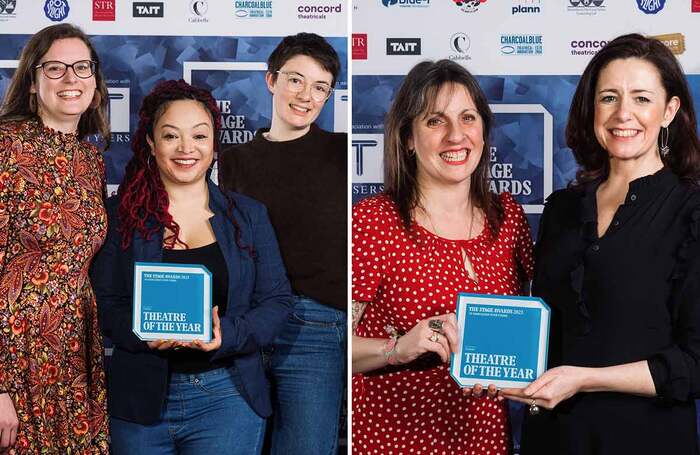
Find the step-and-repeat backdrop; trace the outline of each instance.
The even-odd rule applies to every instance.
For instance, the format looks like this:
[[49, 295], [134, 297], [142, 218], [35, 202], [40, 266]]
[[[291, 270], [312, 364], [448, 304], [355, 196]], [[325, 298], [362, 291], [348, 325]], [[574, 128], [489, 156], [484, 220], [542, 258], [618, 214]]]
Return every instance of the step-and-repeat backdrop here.
[[[554, 190], [562, 188], [575, 176], [576, 164], [565, 142], [564, 131], [571, 100], [581, 73], [590, 59], [606, 42], [619, 35], [635, 32], [658, 37], [674, 52], [684, 68], [695, 98], [696, 112], [700, 106], [700, 0], [365, 0], [354, 2], [352, 22], [352, 202], [383, 191], [382, 161], [384, 118], [404, 75], [419, 61], [447, 58], [460, 63], [476, 75], [495, 115], [495, 127], [492, 134], [491, 163], [492, 191], [510, 191], [524, 207], [535, 233], [545, 198]], [[516, 439], [523, 408], [513, 408], [513, 420]]]
[[341, 58], [342, 70], [333, 95], [317, 121], [320, 127], [333, 131], [347, 131], [348, 108], [347, 77], [347, 28], [348, 2], [341, 0], [180, 0], [150, 1], [117, 0], [0, 0], [0, 98], [4, 95], [21, 50], [31, 34], [46, 26], [62, 22], [77, 24], [89, 35], [102, 61], [102, 69], [109, 90], [112, 145], [105, 155], [109, 191], [113, 193], [123, 176], [124, 168], [131, 156], [130, 140], [138, 122], [138, 110], [144, 97], [162, 79], [181, 79], [211, 90], [222, 111], [222, 130], [220, 140], [223, 145], [242, 143], [252, 139], [255, 130], [270, 125], [272, 104], [264, 79], [267, 57], [284, 36], [301, 32], [313, 32], [327, 38]]

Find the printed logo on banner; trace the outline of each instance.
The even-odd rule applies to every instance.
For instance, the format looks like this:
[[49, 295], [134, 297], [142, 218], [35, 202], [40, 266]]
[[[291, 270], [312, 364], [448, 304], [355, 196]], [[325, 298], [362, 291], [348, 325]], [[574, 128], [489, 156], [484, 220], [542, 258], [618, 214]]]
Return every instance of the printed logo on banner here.
[[602, 48], [608, 43], [604, 40], [572, 40], [570, 43], [570, 54], [573, 56], [593, 56]]
[[640, 10], [646, 14], [656, 14], [664, 8], [666, 0], [636, 0], [637, 5], [639, 10]]
[[378, 194], [384, 190], [383, 179], [383, 134], [352, 134], [352, 160], [353, 172], [352, 185], [353, 199], [366, 197]]
[[92, 19], [94, 21], [115, 21], [116, 17], [116, 9], [115, 4], [116, 0], [93, 0]]
[[67, 0], [46, 0], [44, 7], [44, 12], [47, 18], [53, 21], [58, 22], [64, 20], [68, 15], [70, 11], [70, 7]]
[[352, 33], [352, 60], [366, 60], [368, 51], [367, 46], [367, 34]]
[[268, 18], [272, 17], [273, 0], [237, 0], [234, 2], [235, 16], [241, 18]]
[[685, 53], [685, 38], [683, 34], [679, 33], [672, 33], [670, 34], [666, 34], [653, 36], [651, 37], [661, 41], [665, 45], [671, 50], [673, 54], [678, 55]]
[[16, 17], [16, 12], [15, 14], [16, 6], [16, 0], [0, 0], [0, 22], [4, 22], [8, 20]]
[[130, 88], [126, 88], [108, 87], [108, 99], [109, 97], [108, 111], [111, 134], [111, 140], [113, 144], [130, 142]]
[[135, 18], [160, 18], [164, 17], [164, 2], [134, 2], [132, 6], [132, 16]]
[[569, 0], [569, 6], [567, 6], [567, 11], [574, 12], [578, 15], [595, 15], [606, 10], [605, 0]]
[[542, 0], [512, 0], [512, 6], [511, 13], [512, 15], [521, 14], [538, 14], [542, 12]]
[[691, 12], [696, 13], [700, 13], [700, 0], [692, 0], [691, 7]]
[[333, 122], [333, 131], [338, 132], [347, 132], [348, 128], [348, 91], [344, 89], [334, 91]]
[[331, 4], [327, 3], [323, 4], [310, 4], [298, 5], [297, 9], [298, 15], [298, 19], [305, 20], [323, 20], [328, 19], [329, 16], [342, 13], [342, 2], [335, 4]]
[[461, 32], [457, 32], [451, 36], [450, 41], [450, 46], [452, 50], [455, 54], [449, 55], [449, 59], [457, 61], [464, 60], [462, 61], [472, 60], [468, 53], [471, 43], [469, 36], [465, 33]]
[[381, 0], [383, 5], [386, 7], [398, 6], [399, 7], [428, 7], [430, 4], [430, 0]]
[[478, 11], [480, 5], [486, 3], [487, 0], [452, 0], [456, 6], [458, 6], [460, 10], [466, 13], [472, 13]]
[[246, 116], [231, 112], [231, 100], [221, 100], [217, 99], [216, 101], [221, 113], [220, 143], [223, 145], [234, 144], [239, 144], [247, 142], [253, 139], [254, 131], [248, 128], [246, 124]]
[[421, 38], [386, 38], [386, 55], [421, 55]]
[[526, 56], [539, 55], [543, 55], [543, 48], [542, 35], [531, 35], [510, 34], [506, 35], [500, 35], [501, 55], [522, 55]]
[[189, 5], [190, 17], [188, 18], [188, 22], [193, 23], [208, 23], [209, 21], [207, 17], [206, 17], [208, 9], [208, 2], [205, 0], [192, 0]]

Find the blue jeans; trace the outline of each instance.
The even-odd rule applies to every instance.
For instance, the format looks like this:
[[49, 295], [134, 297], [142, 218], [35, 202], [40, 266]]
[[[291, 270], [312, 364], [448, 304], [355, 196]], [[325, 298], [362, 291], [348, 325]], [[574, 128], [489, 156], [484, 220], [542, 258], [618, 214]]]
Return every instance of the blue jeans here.
[[337, 453], [338, 443], [338, 427], [344, 388], [346, 380], [346, 313], [321, 304], [307, 297], [299, 296], [295, 298], [295, 306], [282, 333], [275, 341], [271, 358], [271, 371], [273, 386], [273, 405], [271, 455], [324, 455]]
[[171, 373], [168, 393], [159, 424], [144, 425], [111, 417], [111, 454], [116, 455], [220, 455], [242, 455], [259, 454], [263, 443], [265, 420], [256, 414], [239, 393], [235, 367], [212, 370], [198, 374]]

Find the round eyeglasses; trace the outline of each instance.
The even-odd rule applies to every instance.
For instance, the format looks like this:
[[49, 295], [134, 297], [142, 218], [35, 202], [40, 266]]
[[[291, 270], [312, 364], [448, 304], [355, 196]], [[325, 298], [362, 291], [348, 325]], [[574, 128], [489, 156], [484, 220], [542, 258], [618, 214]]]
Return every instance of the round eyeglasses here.
[[68, 64], [58, 61], [48, 61], [35, 66], [35, 69], [41, 68], [45, 76], [50, 79], [59, 79], [64, 76], [68, 68], [72, 68], [75, 75], [82, 79], [86, 79], [94, 75], [97, 66], [96, 62], [89, 60], [81, 60], [75, 62], [72, 64]]
[[[306, 89], [307, 83], [303, 75], [298, 73], [278, 70], [276, 73], [285, 75], [287, 80], [286, 88], [291, 92], [296, 93], [301, 93]], [[324, 82], [315, 82], [310, 84], [311, 88], [310, 95], [313, 100], [317, 102], [325, 102], [331, 95], [334, 89], [330, 85]]]

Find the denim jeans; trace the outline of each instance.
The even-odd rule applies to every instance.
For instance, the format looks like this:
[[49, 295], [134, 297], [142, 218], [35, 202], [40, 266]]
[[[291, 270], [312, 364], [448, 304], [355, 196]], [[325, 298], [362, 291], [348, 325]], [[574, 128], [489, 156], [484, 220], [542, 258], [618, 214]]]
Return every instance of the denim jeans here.
[[299, 296], [295, 298], [294, 311], [290, 316], [283, 331], [275, 341], [270, 361], [273, 386], [273, 405], [271, 455], [322, 455], [338, 453], [338, 426], [346, 375], [346, 313], [321, 304], [307, 297]]
[[247, 455], [260, 453], [264, 436], [265, 420], [254, 412], [240, 394], [237, 386], [235, 368], [222, 368], [198, 374], [171, 373], [168, 393], [159, 424], [144, 425], [111, 417], [111, 454], [116, 455], [215, 455]]

